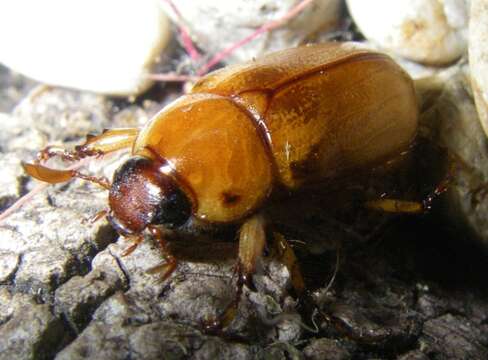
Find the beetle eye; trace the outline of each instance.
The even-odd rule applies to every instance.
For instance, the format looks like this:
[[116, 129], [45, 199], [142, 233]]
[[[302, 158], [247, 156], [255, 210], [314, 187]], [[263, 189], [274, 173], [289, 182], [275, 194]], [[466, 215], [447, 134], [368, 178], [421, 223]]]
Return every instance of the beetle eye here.
[[174, 188], [164, 196], [156, 208], [155, 213], [151, 221], [151, 224], [156, 225], [164, 225], [169, 228], [177, 227], [183, 225], [189, 218], [191, 216], [192, 210], [191, 204], [186, 195], [178, 188]]

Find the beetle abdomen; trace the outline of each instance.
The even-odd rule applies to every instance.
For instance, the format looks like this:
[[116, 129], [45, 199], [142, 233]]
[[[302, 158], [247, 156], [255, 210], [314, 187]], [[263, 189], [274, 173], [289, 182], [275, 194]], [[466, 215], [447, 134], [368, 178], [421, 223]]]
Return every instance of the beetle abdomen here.
[[337, 177], [358, 169], [366, 169], [383, 163], [407, 148], [415, 135], [417, 127], [417, 106], [412, 82], [404, 72], [388, 57], [378, 54], [361, 55], [291, 82], [274, 92], [264, 117], [271, 139], [272, 150], [282, 182], [288, 187], [293, 188]]

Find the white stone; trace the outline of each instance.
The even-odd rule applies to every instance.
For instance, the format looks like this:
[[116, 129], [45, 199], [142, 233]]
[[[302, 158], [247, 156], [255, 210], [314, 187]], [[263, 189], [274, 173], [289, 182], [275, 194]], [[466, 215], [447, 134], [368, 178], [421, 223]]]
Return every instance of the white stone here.
[[0, 62], [16, 71], [41, 82], [107, 94], [120, 95], [133, 95], [145, 90], [152, 83], [144, 75], [158, 59], [159, 55], [169, 41], [171, 32], [168, 19], [159, 6], [160, 0], [43, 0], [1, 0], [0, 5]]
[[383, 48], [391, 50], [404, 57], [419, 62], [432, 65], [443, 65], [453, 62], [464, 54], [467, 46], [468, 16], [469, 0], [368, 0], [347, 0], [348, 7], [354, 20], [366, 38], [377, 43]]
[[[462, 240], [473, 236], [484, 249], [488, 249], [488, 224], [486, 217], [488, 206], [486, 187], [488, 183], [488, 152], [486, 148], [486, 137], [477, 118], [477, 112], [470, 93], [468, 65], [454, 65], [430, 79], [431, 93], [438, 92], [438, 98], [430, 98], [429, 105], [421, 115], [421, 122], [425, 128], [429, 128], [434, 141], [440, 145], [445, 151], [446, 159], [454, 168], [451, 172], [452, 179], [449, 184], [447, 193], [444, 197], [445, 206], [439, 206], [439, 210], [447, 214], [450, 226], [461, 234]], [[429, 84], [424, 83], [424, 88]]]
[[486, 134], [488, 135], [488, 46], [488, 0], [472, 0], [471, 15], [469, 35], [469, 59], [471, 74], [471, 83], [478, 113], [481, 123]]
[[[191, 0], [179, 0], [174, 2], [180, 12], [196, 43], [208, 53], [212, 55], [247, 37], [264, 24], [279, 19], [289, 11], [294, 5], [298, 4], [299, 0], [234, 0], [230, 1], [212, 0], [199, 1]], [[244, 46], [237, 48], [227, 60], [229, 62], [238, 62], [245, 61], [271, 51], [295, 46], [317, 32], [334, 31], [340, 19], [340, 10], [341, 0], [316, 0], [295, 17], [278, 28], [260, 36]], [[168, 15], [176, 22], [178, 21], [173, 11], [166, 5]]]

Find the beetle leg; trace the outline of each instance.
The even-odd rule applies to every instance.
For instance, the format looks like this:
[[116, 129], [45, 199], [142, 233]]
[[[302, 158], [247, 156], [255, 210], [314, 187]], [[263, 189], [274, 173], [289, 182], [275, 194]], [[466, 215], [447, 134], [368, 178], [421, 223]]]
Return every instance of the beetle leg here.
[[131, 237], [132, 242], [133, 241], [131, 245], [126, 248], [122, 253], [121, 256], [124, 257], [130, 255], [142, 242], [144, 238], [143, 235], [138, 235], [134, 237]]
[[239, 235], [238, 263], [237, 267], [240, 285], [246, 284], [248, 287], [253, 288], [252, 277], [256, 269], [257, 262], [263, 252], [266, 241], [266, 223], [263, 214], [258, 214], [251, 217], [244, 222], [240, 229]]
[[434, 189], [421, 201], [410, 201], [395, 199], [390, 199], [386, 198], [369, 201], [366, 202], [365, 206], [370, 209], [391, 213], [401, 213], [412, 214], [425, 213], [431, 209], [433, 201], [446, 191], [453, 180], [455, 174], [460, 166], [465, 167], [467, 166], [464, 161], [453, 153], [448, 153], [448, 168], [444, 177]]
[[[292, 248], [282, 234], [274, 232], [273, 236], [274, 246], [278, 260], [286, 266], [290, 274], [292, 285], [295, 291], [299, 301], [298, 302], [297, 308], [302, 315], [303, 322], [302, 324], [305, 329], [313, 332], [317, 332], [317, 327], [314, 322], [315, 314], [321, 312], [311, 294], [306, 288], [304, 279], [296, 256]], [[339, 270], [340, 264], [340, 244], [337, 244], [336, 251], [336, 261], [334, 271], [327, 284], [324, 284], [323, 293], [327, 293], [332, 288]]]
[[152, 274], [161, 273], [161, 281], [165, 281], [177, 268], [178, 262], [175, 256], [171, 252], [169, 248], [168, 244], [164, 238], [162, 232], [157, 227], [147, 226], [150, 233], [157, 242], [160, 247], [162, 253], [165, 261], [164, 263], [151, 268], [147, 272]]
[[273, 235], [273, 243], [276, 254], [279, 261], [286, 266], [290, 274], [292, 285], [298, 296], [301, 296], [305, 290], [305, 285], [298, 261], [295, 254], [293, 250], [289, 244], [284, 237], [284, 236], [279, 233], [275, 232]]
[[49, 146], [39, 152], [37, 156], [37, 162], [46, 161], [51, 158], [58, 156], [64, 160], [69, 161], [77, 161], [84, 158], [94, 156], [99, 156], [119, 150], [126, 149], [131, 147], [139, 132], [139, 129], [135, 128], [122, 128], [118, 129], [105, 130], [98, 136], [88, 135], [84, 144], [75, 147], [75, 150], [69, 151], [61, 147], [53, 146]]
[[427, 212], [431, 209], [433, 201], [442, 194], [448, 190], [448, 186], [451, 181], [451, 177], [447, 177], [440, 182], [438, 186], [421, 201], [410, 201], [395, 199], [384, 198], [375, 200], [368, 201], [364, 204], [368, 209], [378, 210], [390, 213], [396, 213], [415, 214]]
[[365, 207], [369, 209], [381, 211], [389, 213], [407, 213], [414, 214], [421, 213], [425, 211], [424, 206], [422, 202], [412, 201], [408, 201], [396, 199], [385, 198], [383, 199], [378, 199], [365, 202]]
[[109, 211], [108, 209], [104, 209], [106, 210], [102, 210], [93, 215], [88, 218], [84, 218], [81, 222], [83, 224], [93, 224], [97, 222], [108, 215]]
[[87, 157], [95, 156], [99, 156], [119, 150], [130, 148], [138, 134], [139, 130], [135, 128], [128, 128], [126, 129], [119, 129], [107, 130], [97, 136], [87, 136], [86, 142], [80, 146], [76, 146], [74, 151], [68, 151], [63, 148], [51, 146], [47, 147], [38, 154], [37, 159], [34, 164], [22, 163], [25, 171], [31, 176], [42, 181], [53, 184], [68, 181], [75, 177], [77, 177], [95, 183], [106, 189], [110, 189], [111, 183], [105, 178], [100, 178], [83, 174], [79, 172], [74, 168], [66, 170], [58, 170], [49, 168], [39, 164], [53, 157], [58, 156], [67, 161], [77, 161]]
[[46, 161], [53, 157], [59, 157], [66, 161], [76, 161], [81, 159], [81, 156], [77, 156], [76, 152], [71, 152], [67, 150], [62, 147], [51, 145], [44, 148], [37, 153], [37, 158], [36, 162], [38, 163]]
[[206, 322], [204, 326], [205, 331], [209, 333], [219, 333], [221, 329], [229, 325], [235, 317], [237, 313], [237, 309], [242, 295], [244, 284], [253, 290], [252, 277], [256, 269], [257, 262], [263, 252], [266, 241], [266, 223], [263, 214], [256, 214], [246, 220], [240, 228], [239, 235], [238, 261], [236, 267], [237, 277], [236, 290], [234, 300], [229, 304], [218, 318], [214, 320]]

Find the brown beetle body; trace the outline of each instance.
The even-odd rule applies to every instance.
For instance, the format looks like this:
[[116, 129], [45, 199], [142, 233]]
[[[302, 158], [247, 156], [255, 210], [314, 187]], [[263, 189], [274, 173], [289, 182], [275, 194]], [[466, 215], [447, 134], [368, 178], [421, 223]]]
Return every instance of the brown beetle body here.
[[[73, 152], [52, 148], [45, 148], [36, 164], [24, 164], [25, 171], [38, 179], [52, 183], [61, 182], [77, 177], [98, 183], [109, 190], [109, 220], [120, 234], [134, 238], [134, 245], [125, 252], [130, 253], [142, 239], [142, 234], [147, 228], [159, 243], [167, 260], [163, 278], [169, 276], [176, 266], [176, 258], [172, 256], [159, 227], [178, 228], [195, 222], [201, 224], [242, 223], [239, 234], [238, 267], [239, 276], [236, 299], [240, 297], [243, 284], [249, 282], [265, 244], [265, 218], [261, 210], [271, 193], [278, 188], [291, 192], [329, 184], [345, 176], [373, 169], [399, 156], [411, 143], [417, 131], [417, 105], [412, 79], [388, 56], [361, 48], [351, 43], [332, 43], [284, 50], [245, 64], [227, 67], [205, 76], [194, 87], [191, 93], [182, 97], [162, 110], [142, 129], [114, 129], [90, 138]], [[42, 166], [39, 161], [58, 155], [69, 161], [128, 148], [132, 148], [132, 157], [117, 170], [112, 183], [70, 170], [55, 170]], [[227, 325], [233, 317], [237, 300], [224, 311], [221, 322]], [[292, 280], [296, 289], [304, 286], [301, 282]], [[412, 209], [409, 202], [405, 209]]]
[[345, 173], [378, 165], [400, 153], [411, 143], [417, 128], [417, 107], [412, 81], [398, 65], [386, 55], [375, 53], [346, 44], [333, 43], [285, 50], [246, 64], [228, 67], [204, 77], [194, 86], [193, 91], [157, 114], [143, 129], [135, 141], [133, 153], [150, 157], [147, 147], [167, 160], [192, 191], [194, 200], [194, 215], [209, 222], [221, 222], [236, 221], [257, 210], [274, 186], [279, 184], [293, 190], [339, 177]]

